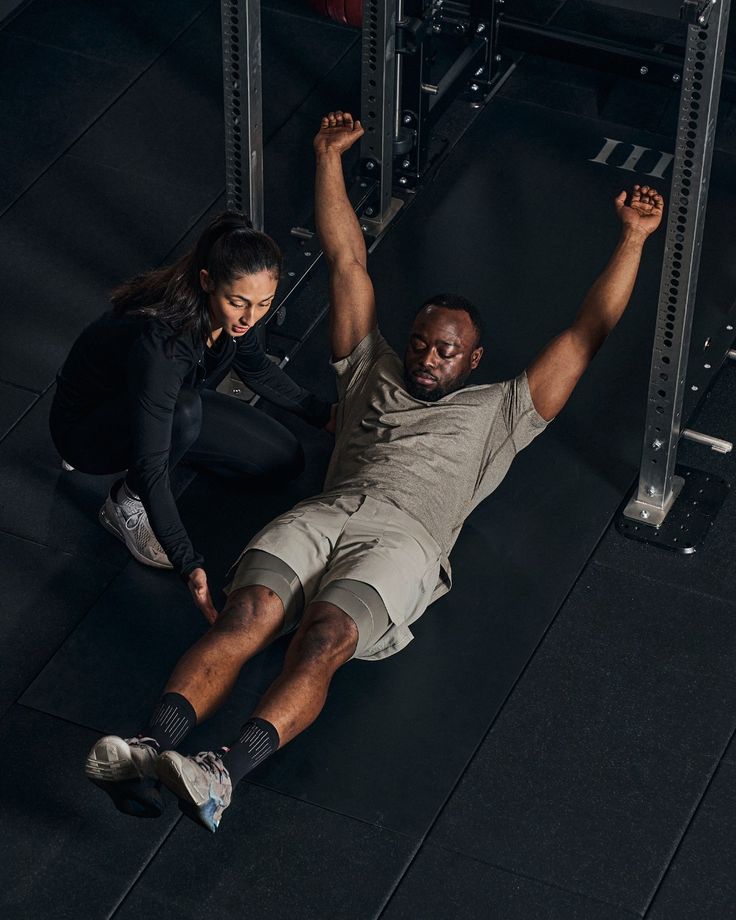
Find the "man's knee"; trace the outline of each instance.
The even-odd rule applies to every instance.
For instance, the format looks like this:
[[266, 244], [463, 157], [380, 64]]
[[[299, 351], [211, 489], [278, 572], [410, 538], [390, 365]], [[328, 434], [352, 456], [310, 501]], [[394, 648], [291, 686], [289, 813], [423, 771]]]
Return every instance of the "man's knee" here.
[[330, 662], [339, 666], [353, 655], [358, 641], [358, 629], [353, 619], [333, 604], [317, 602], [311, 605], [305, 613], [304, 619], [296, 635], [294, 640], [300, 659], [312, 662]]
[[257, 629], [276, 634], [283, 628], [284, 614], [283, 603], [277, 594], [269, 588], [259, 585], [250, 585], [234, 590], [229, 594], [225, 607], [212, 628], [215, 631], [232, 633], [247, 632]]

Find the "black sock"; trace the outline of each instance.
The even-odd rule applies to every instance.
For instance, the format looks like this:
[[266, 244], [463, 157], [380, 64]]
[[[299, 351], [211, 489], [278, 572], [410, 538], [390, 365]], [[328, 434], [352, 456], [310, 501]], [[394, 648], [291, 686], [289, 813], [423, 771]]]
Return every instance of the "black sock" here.
[[160, 751], [170, 750], [175, 748], [196, 725], [196, 715], [194, 709], [185, 697], [177, 693], [165, 693], [157, 704], [144, 730], [139, 733], [139, 737], [150, 738], [156, 743]]
[[279, 748], [279, 736], [275, 727], [268, 721], [258, 718], [251, 718], [242, 728], [238, 740], [233, 743], [222, 757], [222, 761], [230, 776], [233, 787], [248, 773]]

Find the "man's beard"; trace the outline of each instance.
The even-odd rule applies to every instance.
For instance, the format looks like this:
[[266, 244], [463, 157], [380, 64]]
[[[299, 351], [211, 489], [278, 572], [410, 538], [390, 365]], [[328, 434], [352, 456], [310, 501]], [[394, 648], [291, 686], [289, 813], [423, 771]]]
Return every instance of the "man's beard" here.
[[431, 388], [421, 385], [405, 367], [404, 370], [404, 381], [407, 392], [414, 398], [429, 402], [436, 402], [445, 396], [463, 387], [470, 374], [467, 374], [460, 378], [457, 378], [444, 387], [438, 384]]

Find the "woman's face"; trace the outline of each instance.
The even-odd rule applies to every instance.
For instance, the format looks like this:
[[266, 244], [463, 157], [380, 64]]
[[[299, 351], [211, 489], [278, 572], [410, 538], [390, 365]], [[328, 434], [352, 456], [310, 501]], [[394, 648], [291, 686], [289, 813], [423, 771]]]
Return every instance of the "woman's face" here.
[[266, 270], [256, 273], [242, 276], [231, 283], [216, 287], [212, 284], [207, 271], [203, 269], [200, 273], [200, 280], [202, 287], [209, 295], [209, 305], [213, 332], [221, 329], [228, 335], [235, 338], [245, 335], [255, 323], [265, 315], [270, 307], [276, 292], [278, 280], [273, 274]]

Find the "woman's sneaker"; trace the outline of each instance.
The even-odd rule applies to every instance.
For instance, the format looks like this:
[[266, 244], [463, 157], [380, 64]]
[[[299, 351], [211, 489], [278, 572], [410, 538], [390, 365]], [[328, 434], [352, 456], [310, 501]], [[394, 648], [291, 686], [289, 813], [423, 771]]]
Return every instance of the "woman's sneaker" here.
[[117, 736], [104, 736], [95, 743], [88, 754], [85, 765], [85, 773], [89, 780], [107, 793], [119, 811], [137, 817], [159, 817], [165, 808], [155, 767], [158, 756], [158, 749], [151, 739], [141, 738], [124, 739]]
[[213, 833], [217, 830], [223, 811], [230, 803], [232, 796], [232, 783], [228, 772], [219, 756], [210, 751], [202, 752], [193, 756], [184, 756], [174, 751], [166, 751], [161, 754], [156, 762], [156, 771], [161, 782], [178, 797], [180, 809], [183, 813], [202, 826]]
[[172, 569], [173, 567], [151, 528], [145, 509], [139, 498], [131, 493], [125, 484], [121, 486], [114, 485], [99, 513], [100, 523], [111, 533], [123, 542], [136, 560], [148, 566], [164, 569]]

